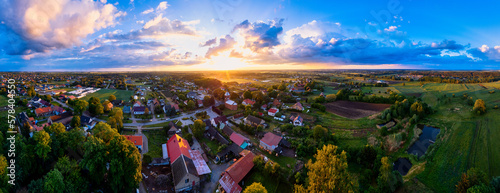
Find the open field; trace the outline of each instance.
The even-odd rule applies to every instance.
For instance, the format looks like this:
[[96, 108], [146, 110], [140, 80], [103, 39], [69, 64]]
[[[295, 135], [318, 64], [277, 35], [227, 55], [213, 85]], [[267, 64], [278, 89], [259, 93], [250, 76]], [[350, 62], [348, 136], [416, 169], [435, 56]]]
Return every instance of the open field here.
[[[260, 171], [257, 171], [254, 167], [251, 171], [244, 179], [245, 183], [247, 186], [253, 184], [251, 183], [257, 182], [261, 183], [266, 189], [268, 193], [292, 192], [292, 187], [285, 183], [277, 181], [277, 178], [264, 173]], [[243, 187], [244, 190], [247, 187]]]
[[369, 116], [382, 111], [387, 108], [390, 107], [390, 104], [379, 104], [359, 102], [345, 101], [334, 101], [336, 102], [326, 103], [325, 105], [327, 109], [328, 112], [335, 114], [339, 116], [351, 119], [357, 119]]
[[133, 91], [122, 90], [110, 89], [102, 89], [94, 93], [91, 93], [82, 98], [82, 100], [86, 100], [90, 99], [91, 96], [99, 98], [103, 103], [106, 99], [108, 99], [110, 95], [115, 95], [117, 99], [117, 100], [121, 100], [128, 101], [133, 93]]
[[141, 131], [145, 134], [148, 139], [148, 152], [147, 154], [151, 155], [152, 158], [157, 158], [162, 157], [162, 145], [163, 143], [167, 143], [168, 139], [163, 130], [144, 130], [146, 131]]

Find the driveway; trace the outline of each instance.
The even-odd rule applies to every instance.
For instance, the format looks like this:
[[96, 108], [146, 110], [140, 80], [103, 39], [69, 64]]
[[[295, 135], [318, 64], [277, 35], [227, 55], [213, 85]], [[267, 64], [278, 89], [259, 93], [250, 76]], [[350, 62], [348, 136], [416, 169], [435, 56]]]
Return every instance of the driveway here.
[[204, 185], [202, 192], [205, 193], [212, 193], [216, 189], [217, 185], [222, 173], [229, 167], [231, 163], [229, 162], [228, 162], [218, 165], [211, 162], [208, 163], [208, 164], [212, 172], [210, 181], [205, 184]]

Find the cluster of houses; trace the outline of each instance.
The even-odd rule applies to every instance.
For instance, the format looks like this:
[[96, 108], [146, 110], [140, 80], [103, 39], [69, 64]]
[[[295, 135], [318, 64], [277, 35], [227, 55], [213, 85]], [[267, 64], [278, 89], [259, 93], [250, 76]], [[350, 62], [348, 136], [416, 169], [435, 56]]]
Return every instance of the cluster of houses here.
[[94, 89], [93, 87], [83, 88], [82, 86], [78, 85], [74, 87], [78, 89], [68, 92], [69, 94], [76, 95], [76, 98], [82, 98], [86, 96], [87, 94], [94, 93], [100, 90], [100, 88], [96, 88]]

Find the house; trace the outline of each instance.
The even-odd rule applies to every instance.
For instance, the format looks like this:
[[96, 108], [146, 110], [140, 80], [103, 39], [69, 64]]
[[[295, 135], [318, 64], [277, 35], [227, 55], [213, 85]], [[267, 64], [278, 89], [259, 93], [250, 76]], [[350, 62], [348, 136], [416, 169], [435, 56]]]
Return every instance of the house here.
[[227, 100], [225, 103], [225, 107], [229, 109], [234, 111], [237, 110], [238, 106], [237, 108], [237, 103], [231, 100]]
[[136, 101], [133, 105], [133, 107], [137, 107], [142, 106], [141, 102], [140, 101]]
[[293, 125], [298, 126], [303, 126], [303, 118], [299, 115], [292, 115], [290, 118], [291, 121]]
[[232, 158], [231, 157], [239, 155], [243, 150], [241, 147], [234, 143], [232, 143], [225, 148], [217, 153], [216, 160], [217, 161], [227, 161]]
[[212, 111], [216, 113], [217, 113], [217, 114], [222, 116], [223, 115], [222, 111], [218, 108], [214, 106], [212, 106]]
[[199, 107], [203, 107], [203, 101], [201, 100], [197, 100], [198, 106]]
[[319, 96], [321, 97], [325, 97], [324, 93], [322, 91]]
[[225, 100], [229, 100], [230, 98], [230, 93], [228, 92], [227, 91], [224, 95]]
[[229, 143], [226, 138], [223, 137], [215, 128], [211, 127], [209, 129], [205, 131], [205, 133], [206, 137], [212, 140], [216, 140], [222, 145], [228, 145]]
[[300, 102], [298, 102], [296, 103], [290, 107], [290, 109], [294, 109], [299, 111], [303, 111], [304, 109], [304, 108]]
[[75, 100], [77, 98], [75, 96], [71, 95], [69, 95], [68, 98], [72, 100]]
[[123, 100], [114, 100], [110, 102], [115, 106], [121, 106], [123, 104]]
[[44, 116], [46, 116], [52, 114], [52, 108], [50, 107], [42, 107], [44, 108], [39, 108], [35, 109], [35, 113], [37, 117]]
[[167, 133], [169, 135], [173, 135], [177, 134], [180, 130], [176, 124], [172, 121], [171, 123], [170, 121], [168, 125], [169, 129]]
[[267, 109], [268, 105], [266, 104], [265, 104], [261, 106], [261, 109], [265, 111]]
[[127, 113], [125, 114], [131, 113], [131, 107], [129, 106], [124, 106], [123, 109], [123, 113]]
[[187, 99], [188, 98], [195, 99], [197, 97], [197, 93], [192, 91], [186, 94]]
[[138, 107], [133, 107], [133, 114], [136, 115], [140, 115], [145, 114], [145, 111], [146, 107], [142, 106], [136, 106]]
[[184, 155], [181, 155], [181, 156], [171, 164], [173, 180], [174, 184], [175, 192], [189, 191], [193, 189], [193, 186], [195, 186], [199, 185], [200, 179], [197, 173], [193, 160], [188, 157]]
[[85, 131], [89, 129], [91, 129], [95, 126], [97, 122], [95, 121], [90, 117], [83, 115], [80, 118], [80, 122], [82, 127], [83, 127]]
[[231, 136], [234, 131], [227, 125], [225, 125], [222, 130], [223, 133], [227, 136]]
[[282, 137], [277, 135], [270, 132], [267, 132], [264, 136], [260, 141], [260, 147], [263, 149], [271, 152], [275, 150], [278, 146], [282, 138]]
[[244, 177], [248, 174], [253, 167], [254, 166], [253, 159], [255, 156], [252, 152], [248, 151], [244, 151], [240, 153], [245, 155], [244, 156], [238, 160], [224, 171], [220, 180], [219, 179], [219, 183], [226, 193], [239, 193], [243, 190], [239, 184]]
[[206, 163], [203, 159], [200, 152], [197, 150], [191, 150], [188, 141], [176, 134], [170, 138], [167, 143], [167, 159], [171, 162], [172, 173], [174, 184], [175, 192], [187, 191], [192, 190], [193, 186], [199, 186], [200, 176], [211, 173], [211, 172]]
[[273, 107], [274, 108], [272, 108], [268, 110], [268, 114], [269, 116], [273, 116], [273, 118], [278, 111], [279, 113], [279, 110], [278, 109]]
[[246, 106], [247, 105], [253, 106], [255, 103], [255, 101], [248, 99], [246, 99], [241, 103]]
[[244, 120], [245, 124], [256, 127], [260, 125], [262, 125], [266, 122], [265, 121], [261, 119], [251, 115], [247, 116]]
[[44, 106], [48, 107], [52, 106], [50, 105], [52, 104], [44, 100], [40, 100], [40, 102], [38, 102]]
[[143, 141], [143, 137], [142, 136], [128, 135], [123, 135], [126, 139], [130, 141], [138, 148], [139, 152], [142, 152]]
[[71, 120], [73, 117], [71, 112], [66, 112], [64, 113], [59, 115], [55, 115], [48, 118], [47, 122], [51, 125], [55, 123], [61, 123], [66, 126], [71, 122]]
[[216, 127], [221, 124], [228, 124], [228, 121], [226, 116], [219, 116], [213, 119], [211, 119], [211, 124], [215, 127]]
[[244, 149], [249, 145], [251, 144], [250, 140], [247, 138], [236, 132], [233, 132], [230, 136], [230, 140], [232, 141], [243, 149]]

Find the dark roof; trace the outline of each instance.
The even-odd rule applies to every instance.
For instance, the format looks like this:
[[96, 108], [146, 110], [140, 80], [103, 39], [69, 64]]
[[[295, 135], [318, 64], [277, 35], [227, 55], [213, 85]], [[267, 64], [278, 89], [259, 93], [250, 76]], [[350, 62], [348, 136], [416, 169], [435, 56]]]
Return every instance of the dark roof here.
[[80, 121], [82, 125], [87, 125], [91, 123], [91, 118], [87, 116], [83, 115], [80, 117]]
[[133, 108], [134, 112], [140, 112], [145, 111], [145, 108], [147, 107], [141, 106], [137, 106], [139, 107], [135, 107]]
[[228, 136], [232, 136], [230, 135], [234, 132], [229, 126], [225, 125], [222, 131], [223, 131], [224, 134]]
[[282, 138], [279, 144], [279, 145], [283, 146], [287, 148], [290, 148], [291, 147], [291, 143], [286, 140], [287, 139]]
[[219, 116], [215, 118], [214, 119], [215, 124], [223, 123], [228, 121], [226, 116]]
[[196, 168], [192, 160], [186, 156], [184, 155], [182, 155], [178, 158], [181, 158], [176, 160], [172, 163], [172, 171], [175, 185], [179, 184], [183, 177], [189, 173], [193, 175], [197, 176], [197, 173]]
[[40, 98], [36, 96], [35, 95], [32, 99], [32, 101], [36, 101], [40, 100]]
[[51, 106], [51, 103], [48, 102], [44, 100], [41, 100], [40, 103], [46, 106]]
[[215, 138], [220, 144], [225, 144], [226, 146], [229, 142], [215, 129], [216, 128], [210, 127], [207, 131], [210, 135], [211, 136]]
[[111, 103], [114, 105], [119, 105], [123, 103], [123, 101], [121, 100], [113, 100]]
[[231, 152], [232, 153], [235, 155], [237, 155], [242, 151], [244, 150], [241, 147], [234, 143], [233, 143], [231, 144], [227, 147], [218, 153], [217, 152], [218, 157], [222, 157], [226, 155]]
[[258, 125], [259, 124], [262, 122], [262, 119], [256, 117], [252, 115], [248, 115], [246, 119], [251, 122]]

